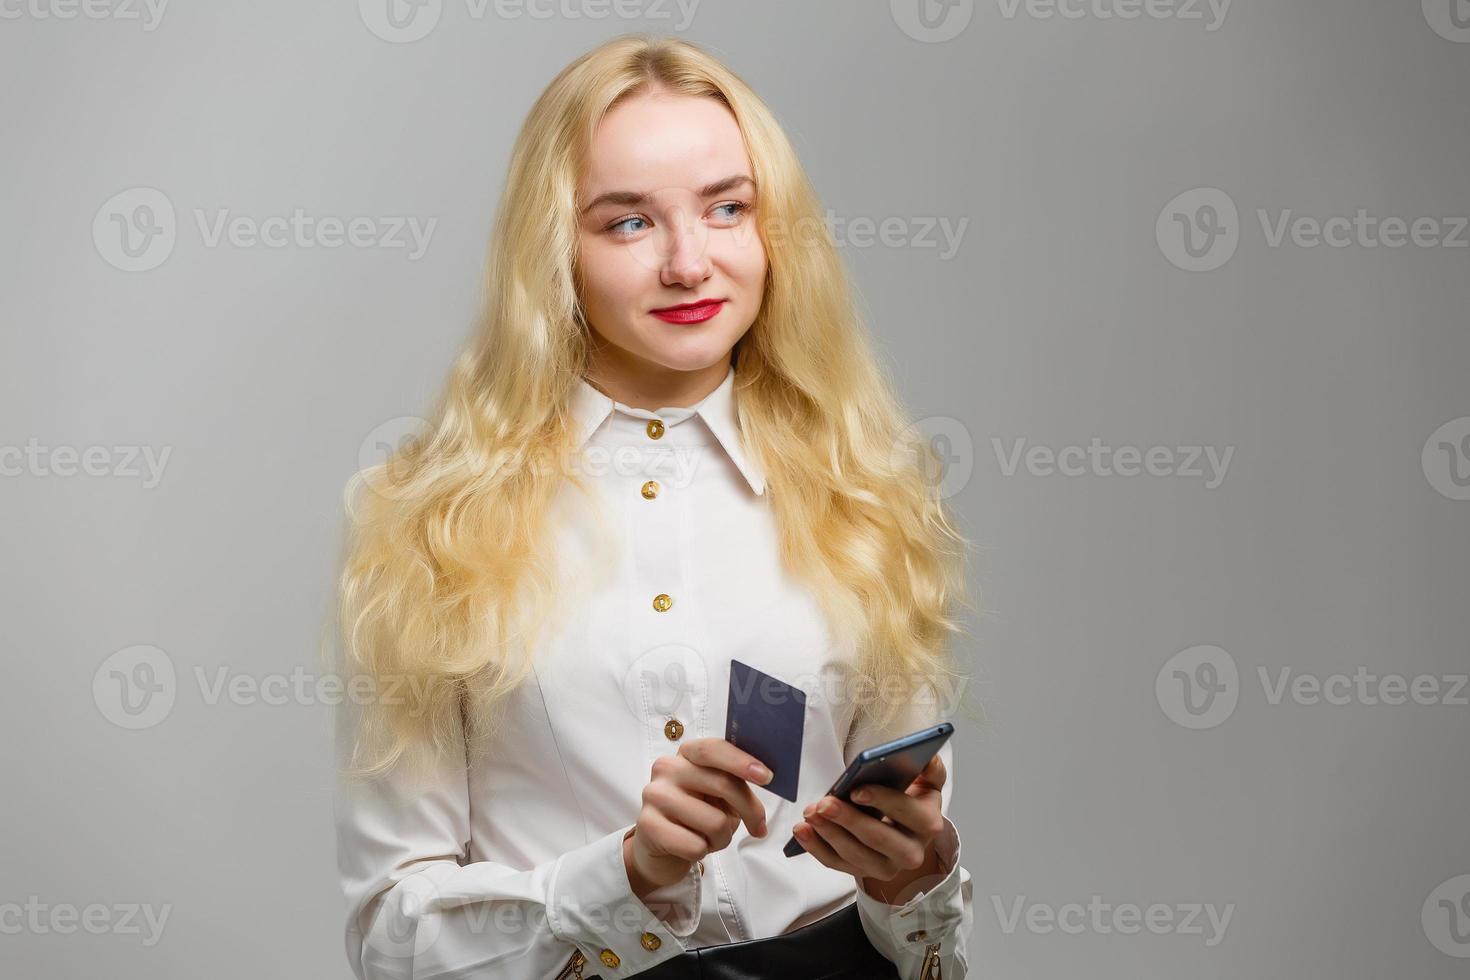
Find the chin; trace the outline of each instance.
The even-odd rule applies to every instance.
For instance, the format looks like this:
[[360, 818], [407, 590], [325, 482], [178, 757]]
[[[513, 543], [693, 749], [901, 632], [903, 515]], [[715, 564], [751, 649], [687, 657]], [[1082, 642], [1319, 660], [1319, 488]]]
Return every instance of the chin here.
[[705, 369], [715, 364], [728, 361], [732, 350], [740, 335], [731, 335], [726, 331], [701, 331], [698, 326], [679, 328], [690, 332], [672, 339], [666, 336], [657, 338], [657, 342], [645, 344], [645, 357], [671, 370], [694, 371]]
[[710, 346], [702, 344], [698, 350], [659, 350], [650, 353], [649, 359], [670, 370], [689, 372], [704, 370], [717, 363], [728, 362], [732, 344], [724, 346], [718, 345]]

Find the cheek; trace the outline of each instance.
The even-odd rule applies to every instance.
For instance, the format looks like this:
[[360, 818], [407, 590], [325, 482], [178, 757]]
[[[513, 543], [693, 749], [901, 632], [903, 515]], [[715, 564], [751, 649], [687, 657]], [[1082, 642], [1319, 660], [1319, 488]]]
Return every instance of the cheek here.
[[744, 241], [732, 242], [725, 251], [723, 263], [728, 275], [743, 287], [757, 289], [762, 287], [767, 269], [767, 257], [760, 239], [756, 236], [753, 241]]
[[638, 263], [632, 261], [628, 249], [607, 247], [604, 243], [583, 243], [579, 258], [581, 273], [583, 303], [591, 310], [616, 310], [634, 301], [645, 288], [642, 278], [645, 271]]

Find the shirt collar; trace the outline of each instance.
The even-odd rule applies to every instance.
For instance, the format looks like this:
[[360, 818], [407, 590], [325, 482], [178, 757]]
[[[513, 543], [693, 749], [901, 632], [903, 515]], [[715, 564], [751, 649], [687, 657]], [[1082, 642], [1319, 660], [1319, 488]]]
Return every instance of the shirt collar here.
[[734, 390], [735, 369], [732, 364], [720, 385], [694, 407], [667, 407], [650, 411], [623, 405], [592, 386], [584, 379], [580, 379], [572, 398], [572, 413], [578, 426], [577, 445], [582, 447], [615, 408], [638, 417], [681, 420], [692, 414], [698, 414], [710, 429], [755, 493], [763, 495], [765, 478], [757, 463], [745, 452], [741, 442]]

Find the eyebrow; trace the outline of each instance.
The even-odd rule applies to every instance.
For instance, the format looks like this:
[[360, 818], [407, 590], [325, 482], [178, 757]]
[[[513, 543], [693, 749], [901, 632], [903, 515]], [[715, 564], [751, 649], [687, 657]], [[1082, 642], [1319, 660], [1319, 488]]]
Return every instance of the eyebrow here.
[[[635, 207], [646, 203], [648, 196], [642, 193], [630, 191], [610, 191], [599, 196], [583, 207], [579, 213], [584, 215], [599, 205], [612, 204], [628, 207]], [[746, 182], [754, 186], [755, 182], [750, 176], [742, 174], [729, 176], [711, 183], [700, 189], [699, 195], [704, 198], [715, 196], [726, 192]]]

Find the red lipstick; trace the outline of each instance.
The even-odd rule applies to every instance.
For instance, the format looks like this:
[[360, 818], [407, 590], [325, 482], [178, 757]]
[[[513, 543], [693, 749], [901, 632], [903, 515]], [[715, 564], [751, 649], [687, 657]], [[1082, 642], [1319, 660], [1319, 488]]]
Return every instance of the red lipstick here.
[[726, 300], [704, 300], [649, 311], [655, 316], [670, 323], [687, 324], [704, 322], [714, 317], [722, 308]]

